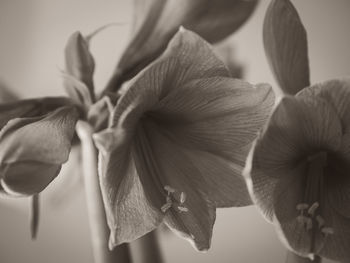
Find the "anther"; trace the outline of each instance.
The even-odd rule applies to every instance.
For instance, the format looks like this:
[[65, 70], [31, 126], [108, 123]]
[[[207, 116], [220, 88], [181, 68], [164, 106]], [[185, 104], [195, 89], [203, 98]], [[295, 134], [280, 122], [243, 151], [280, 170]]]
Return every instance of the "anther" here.
[[183, 204], [186, 200], [186, 196], [185, 192], [181, 192], [180, 197], [180, 203]]
[[188, 212], [189, 211], [187, 207], [181, 206], [179, 206], [177, 207], [180, 212]]
[[321, 232], [325, 234], [326, 235], [330, 234], [334, 234], [334, 232], [333, 228], [329, 227], [323, 227], [321, 230]]
[[170, 193], [174, 193], [175, 191], [176, 190], [168, 185], [165, 185], [164, 188], [168, 193], [169, 194]]
[[172, 207], [172, 203], [168, 203], [164, 204], [161, 208], [161, 211], [164, 213]]
[[315, 204], [314, 202], [308, 210], [308, 213], [313, 216], [317, 208], [319, 207], [319, 203], [317, 202], [315, 202]]

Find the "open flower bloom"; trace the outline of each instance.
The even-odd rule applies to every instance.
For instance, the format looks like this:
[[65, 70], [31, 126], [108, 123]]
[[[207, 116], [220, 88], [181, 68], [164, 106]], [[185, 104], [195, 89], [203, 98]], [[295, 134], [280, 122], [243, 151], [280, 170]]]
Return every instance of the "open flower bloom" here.
[[168, 47], [162, 56], [135, 77], [117, 103], [109, 128], [94, 135], [95, 142], [100, 151], [100, 181], [111, 232], [110, 244], [112, 247], [121, 243], [131, 241], [154, 229], [163, 221], [172, 229], [195, 244], [197, 249], [204, 250], [209, 249], [215, 216], [216, 207], [244, 206], [251, 203], [241, 172], [247, 153], [260, 127], [265, 123], [274, 102], [273, 92], [265, 85], [253, 86], [243, 81], [230, 78], [227, 70], [222, 62], [215, 56], [208, 43], [195, 34], [182, 28], [170, 42]]
[[[270, 36], [268, 42], [272, 46], [265, 46], [271, 64], [284, 96], [275, 109], [266, 128], [256, 141], [247, 161], [246, 172], [249, 188], [253, 200], [261, 210], [268, 220], [274, 223], [279, 231], [281, 238], [290, 249], [299, 255], [312, 257], [316, 255], [348, 263], [350, 259], [350, 182], [349, 178], [350, 166], [350, 78], [337, 79], [306, 87], [309, 82], [306, 35], [295, 9], [288, 0], [278, 0], [271, 3], [265, 22], [265, 37]], [[294, 38], [287, 32], [293, 32]], [[273, 47], [277, 47], [273, 52]], [[283, 60], [287, 58], [291, 61]]]
[[117, 66], [114, 76], [108, 89], [112, 91], [118, 88], [118, 84], [133, 77], [147, 65], [160, 55], [165, 49], [168, 43], [181, 25], [195, 32], [211, 43], [214, 43], [224, 39], [238, 29], [249, 17], [252, 13], [258, 1], [256, 0], [190, 0], [135, 0], [135, 20], [134, 22], [135, 34], [122, 56]]
[[63, 163], [67, 161], [71, 146], [71, 142], [74, 132], [75, 124], [79, 116], [77, 108], [66, 98], [45, 98], [41, 99], [24, 100], [0, 105], [0, 179], [1, 185], [0, 190], [10, 195], [32, 195], [40, 192], [56, 177], [60, 170]]

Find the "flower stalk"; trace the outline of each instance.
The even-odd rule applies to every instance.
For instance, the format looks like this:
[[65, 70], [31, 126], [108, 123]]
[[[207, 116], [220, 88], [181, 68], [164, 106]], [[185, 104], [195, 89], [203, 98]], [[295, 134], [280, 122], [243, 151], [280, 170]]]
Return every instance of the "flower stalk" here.
[[83, 172], [84, 176], [86, 197], [91, 234], [92, 240], [93, 252], [95, 263], [130, 263], [131, 261], [128, 245], [123, 244], [110, 251], [108, 248], [109, 229], [107, 225], [106, 216], [99, 184], [97, 165], [97, 151], [92, 140], [92, 128], [87, 122], [79, 121], [76, 128], [77, 134], [81, 141], [82, 149], [82, 154]]
[[130, 243], [130, 248], [132, 256], [132, 258], [134, 262], [143, 263], [160, 263], [164, 262], [162, 254], [159, 245], [157, 230], [155, 230], [138, 239]]

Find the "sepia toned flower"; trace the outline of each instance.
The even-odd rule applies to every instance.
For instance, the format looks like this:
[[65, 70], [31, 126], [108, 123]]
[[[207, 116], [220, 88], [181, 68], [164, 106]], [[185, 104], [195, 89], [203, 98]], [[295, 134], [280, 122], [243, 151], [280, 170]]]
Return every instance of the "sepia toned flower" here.
[[350, 170], [350, 113], [350, 78], [340, 78], [309, 86], [309, 77], [306, 34], [296, 10], [289, 0], [273, 0], [266, 15], [264, 30], [265, 48], [271, 66], [280, 86], [281, 99], [270, 118], [266, 128], [256, 140], [248, 158], [245, 172], [252, 199], [268, 220], [274, 223], [282, 239], [288, 248], [299, 255], [312, 258], [318, 256], [348, 263], [350, 256], [350, 212], [349, 201], [350, 183], [348, 174]]
[[136, 76], [122, 95], [113, 111], [112, 120], [108, 128], [94, 135], [95, 142], [100, 151], [100, 182], [105, 204], [109, 226], [111, 230], [110, 246], [113, 247], [124, 242], [130, 242], [154, 229], [163, 221], [172, 229], [190, 241], [200, 250], [207, 250], [210, 246], [216, 207], [246, 206], [251, 203], [241, 171], [251, 144], [261, 126], [265, 123], [274, 102], [273, 91], [266, 85], [254, 86], [246, 82], [230, 78], [229, 73], [224, 65], [214, 54], [209, 44], [195, 34], [182, 28], [171, 41], [163, 55]]

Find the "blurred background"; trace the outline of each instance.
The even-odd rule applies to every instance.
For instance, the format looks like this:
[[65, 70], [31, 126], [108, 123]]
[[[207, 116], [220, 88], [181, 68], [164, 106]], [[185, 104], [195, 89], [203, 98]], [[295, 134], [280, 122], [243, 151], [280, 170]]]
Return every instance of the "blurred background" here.
[[[63, 94], [60, 71], [63, 67], [63, 49], [70, 34], [77, 30], [87, 34], [102, 25], [113, 22], [121, 23], [100, 33], [92, 42], [92, 51], [97, 61], [96, 76], [96, 87], [103, 87], [111, 74], [114, 66], [129, 39], [132, 15], [132, 1], [120, 0], [62, 0], [58, 1], [38, 0], [0, 0], [0, 85], [6, 85], [22, 98]], [[41, 196], [41, 213], [38, 237], [36, 241], [31, 241], [29, 227], [29, 199], [0, 199], [0, 263], [42, 262], [49, 263], [62, 262], [93, 263], [87, 215], [83, 188], [73, 186], [82, 182], [79, 178], [79, 170], [71, 161], [63, 169], [62, 175], [55, 180]], [[197, 253], [189, 244], [171, 233], [161, 236], [161, 244], [167, 263], [186, 262], [282, 263], [285, 259], [285, 250], [279, 241], [271, 225], [265, 222], [254, 207], [239, 208], [218, 209], [211, 250], [206, 253]], [[350, 38], [349, 34], [350, 18], [350, 0], [330, 0], [292, 0], [298, 10], [308, 32], [311, 78], [313, 83], [341, 76], [350, 75]], [[234, 47], [234, 56], [245, 68], [245, 78], [252, 83], [267, 82], [276, 85], [266, 61], [262, 43], [262, 22], [269, 0], [261, 1], [251, 19], [233, 36], [226, 41]]]

